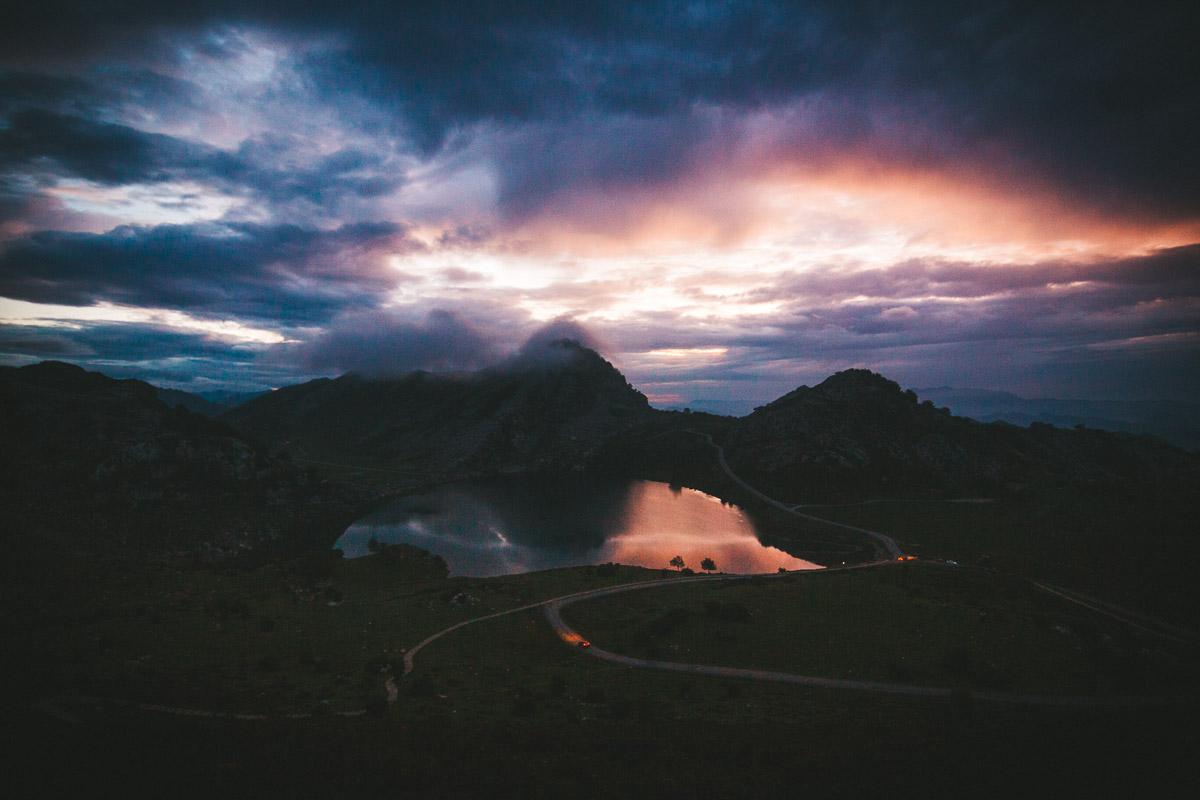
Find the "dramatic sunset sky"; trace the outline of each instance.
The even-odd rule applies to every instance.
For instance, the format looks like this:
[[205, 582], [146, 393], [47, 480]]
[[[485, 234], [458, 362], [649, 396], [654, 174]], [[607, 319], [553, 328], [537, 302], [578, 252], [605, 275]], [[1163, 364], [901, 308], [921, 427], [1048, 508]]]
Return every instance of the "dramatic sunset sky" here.
[[1200, 393], [1200, 55], [1188, 3], [547, 3], [308, 2], [289, 5], [173, 2], [57, 3], [5, 3], [0, 15], [0, 364], [53, 358], [192, 391], [263, 388], [336, 373], [477, 368], [502, 358], [543, 325], [573, 319], [655, 404], [739, 412], [850, 365], [873, 368], [906, 385], [1005, 388], [1029, 396], [1186, 399]]

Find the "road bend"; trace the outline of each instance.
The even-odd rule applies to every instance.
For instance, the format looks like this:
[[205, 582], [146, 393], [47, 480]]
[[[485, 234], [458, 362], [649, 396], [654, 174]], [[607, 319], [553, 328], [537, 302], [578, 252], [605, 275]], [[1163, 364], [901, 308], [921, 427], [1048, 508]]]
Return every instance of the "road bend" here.
[[[704, 676], [790, 684], [822, 689], [845, 690], [882, 694], [938, 698], [968, 697], [993, 703], [1032, 706], [1085, 707], [1136, 707], [1173, 705], [1182, 702], [1194, 702], [1195, 698], [1183, 696], [1115, 696], [1111, 697], [1033, 694], [991, 691], [969, 691], [957, 688], [831, 678], [765, 670], [644, 659], [611, 652], [590, 644], [586, 647], [579, 647], [586, 639], [562, 619], [562, 607], [584, 600], [625, 591], [628, 587], [612, 587], [557, 599], [544, 604], [544, 613], [548, 622], [562, 641], [600, 660], [628, 667], [659, 670]], [[684, 580], [644, 583], [647, 588], [651, 585], [678, 584]], [[845, 569], [861, 568], [875, 565], [862, 565]], [[726, 576], [713, 576], [714, 581]]]
[[692, 430], [686, 432], [702, 437], [717, 453], [719, 465], [725, 474], [740, 487], [763, 502], [784, 512], [804, 520], [812, 521], [865, 535], [879, 544], [893, 559], [902, 556], [903, 552], [894, 539], [886, 534], [808, 514], [798, 511], [796, 506], [788, 505], [766, 495], [745, 481], [733, 471], [727, 463], [723, 446], [714, 442], [710, 434]]

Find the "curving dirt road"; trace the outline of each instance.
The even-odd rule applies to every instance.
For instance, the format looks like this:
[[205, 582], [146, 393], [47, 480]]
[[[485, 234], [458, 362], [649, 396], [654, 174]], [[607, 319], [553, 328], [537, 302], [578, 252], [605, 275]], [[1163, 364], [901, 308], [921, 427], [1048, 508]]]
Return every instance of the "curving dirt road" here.
[[723, 447], [715, 443], [710, 434], [692, 430], [685, 431], [701, 437], [716, 450], [719, 464], [727, 476], [746, 491], [763, 502], [798, 518], [813, 521], [865, 535], [880, 544], [893, 559], [899, 557], [904, 553], [893, 538], [882, 533], [850, 525], [803, 513], [797, 510], [797, 506], [790, 506], [764, 494], [734, 473], [727, 463]]
[[[936, 687], [886, 682], [830, 678], [764, 670], [643, 659], [611, 652], [590, 644], [585, 648], [577, 648], [585, 638], [564, 621], [561, 615], [561, 608], [576, 602], [628, 590], [628, 587], [611, 587], [552, 600], [543, 605], [547, 621], [564, 642], [604, 661], [630, 667], [663, 670], [704, 676], [784, 683], [819, 688], [899, 695], [945, 698], [959, 696], [1006, 704], [1071, 707], [1138, 707], [1152, 705], [1169, 705], [1192, 699], [1178, 696], [1116, 696], [1110, 697], [1047, 695], [958, 689], [949, 687]], [[821, 572], [859, 569], [893, 562], [876, 562], [871, 564], [825, 570]], [[686, 580], [648, 582], [643, 585], [679, 584]], [[713, 576], [713, 579], [737, 579], [755, 576]]]
[[[704, 581], [722, 581], [782, 577], [777, 573], [765, 575], [723, 575], [672, 578], [612, 586], [570, 594], [458, 623], [425, 639], [404, 655], [405, 675], [412, 671], [414, 657], [421, 649], [445, 635], [470, 624], [541, 607], [548, 622], [563, 642], [601, 660], [630, 667], [662, 670], [709, 676], [786, 683], [819, 688], [941, 698], [965, 695], [989, 702], [1026, 705], [1076, 707], [1112, 707], [1172, 704], [1195, 698], [1137, 696], [1107, 697], [1047, 695], [989, 691], [965, 691], [961, 689], [884, 682], [829, 678], [763, 670], [642, 659], [611, 652], [587, 643], [585, 638], [562, 619], [561, 608], [582, 601], [633, 590]], [[868, 536], [880, 544], [889, 556], [887, 560], [821, 570], [827, 572], [869, 568], [893, 564], [903, 553], [895, 540], [885, 534], [805, 514], [762, 493], [735, 474], [726, 462], [723, 447], [714, 442], [709, 434], [689, 430], [688, 432], [702, 437], [716, 450], [720, 466], [730, 479], [762, 501], [796, 517], [832, 525]], [[1031, 582], [1039, 588], [1157, 635], [1163, 635], [1116, 614], [1058, 591], [1057, 587]]]
[[680, 577], [630, 583], [579, 592], [539, 601], [522, 606], [463, 621], [435, 633], [420, 642], [405, 652], [403, 659], [404, 669], [402, 674], [407, 675], [413, 671], [416, 654], [435, 641], [457, 630], [469, 625], [553, 604], [579, 600], [607, 594], [669, 584], [711, 580], [723, 580], [750, 577], [748, 576], [720, 575], [706, 576]]
[[[542, 607], [546, 619], [563, 642], [604, 661], [630, 667], [671, 671], [696, 675], [784, 683], [818, 688], [937, 698], [960, 696], [998, 703], [1043, 706], [1082, 707], [1122, 707], [1195, 703], [1195, 695], [1106, 697], [1043, 695], [988, 691], [967, 691], [953, 688], [820, 677], [764, 670], [651, 660], [622, 655], [591, 645], [578, 647], [586, 639], [563, 620], [560, 609], [573, 603], [628, 591], [688, 583], [758, 579], [771, 579], [805, 574], [801, 571], [760, 575], [716, 575], [684, 576], [614, 585], [572, 593], [462, 621], [430, 635], [403, 654], [403, 676], [412, 673], [416, 654], [437, 640], [457, 630], [473, 624]], [[797, 517], [839, 527], [872, 537], [891, 556], [886, 560], [822, 569], [821, 573], [862, 569], [893, 565], [902, 552], [895, 540], [885, 534], [805, 514], [761, 493], [731, 470], [719, 445], [707, 434], [690, 430], [686, 432], [703, 437], [716, 451], [720, 466], [728, 477], [760, 500]], [[1196, 640], [1196, 634], [1146, 616], [1058, 587], [1030, 580], [1035, 587], [1139, 629], [1145, 633], [1182, 642]], [[189, 708], [83, 696], [64, 696], [31, 704], [37, 709], [64, 722], [77, 725], [80, 720], [54, 704], [60, 699], [94, 705], [121, 705], [141, 710], [184, 716], [255, 720], [278, 718], [271, 715]], [[395, 703], [400, 689], [390, 674], [385, 682], [388, 703]], [[335, 716], [355, 717], [368, 713], [363, 709], [333, 712]], [[287, 719], [309, 718], [309, 712], [281, 715]]]

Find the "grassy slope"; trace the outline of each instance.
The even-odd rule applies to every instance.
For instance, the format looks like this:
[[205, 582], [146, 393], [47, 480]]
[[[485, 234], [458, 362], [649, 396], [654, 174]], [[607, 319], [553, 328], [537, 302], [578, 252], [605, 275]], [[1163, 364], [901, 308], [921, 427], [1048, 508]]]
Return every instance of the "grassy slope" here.
[[601, 574], [590, 568], [554, 570], [510, 578], [444, 578], [444, 564], [415, 549], [393, 548], [391, 556], [318, 563], [320, 578], [302, 565], [268, 565], [251, 571], [146, 567], [130, 573], [100, 570], [72, 576], [73, 593], [56, 592], [54, 605], [31, 592], [10, 606], [5, 626], [9, 666], [48, 695], [77, 693], [223, 710], [266, 712], [305, 712], [317, 707], [339, 710], [362, 708], [367, 697], [380, 696], [388, 667], [398, 674], [403, 651], [430, 634], [461, 620], [579, 590], [655, 577], [658, 572], [624, 567]]
[[[101, 570], [71, 578], [74, 593], [55, 592], [55, 606], [31, 592], [12, 605], [6, 623], [7, 665], [40, 695], [82, 694], [215, 709], [274, 713], [355, 709], [381, 697], [387, 673], [399, 674], [403, 651], [427, 636], [462, 620], [589, 588], [659, 577], [658, 570], [572, 568], [488, 579], [446, 578], [441, 561], [412, 548], [392, 548], [388, 556], [269, 565], [252, 570], [157, 568], [131, 573]], [[917, 563], [876, 570], [800, 575], [780, 580], [688, 585], [622, 594], [570, 606], [565, 612], [585, 635], [611, 650], [654, 658], [765, 668], [809, 674], [930, 684], [1069, 693], [1160, 691], [1194, 677], [1178, 649], [1131, 635], [1128, 629], [1014, 581], [978, 571]], [[422, 653], [412, 680], [418, 698], [445, 693], [473, 714], [494, 715], [497, 683], [513, 672], [546, 691], [573, 675], [601, 676], [612, 669], [573, 654], [548, 635], [532, 649], [510, 643], [514, 630], [549, 631], [537, 610], [458, 631]], [[557, 709], [565, 718], [589, 713], [580, 688], [576, 700]], [[621, 672], [620, 682], [636, 685], [647, 677]], [[773, 713], [759, 709], [750, 716], [769, 720]]]
[[1195, 564], [1200, 555], [1200, 539], [1194, 531], [1194, 498], [1162, 498], [1155, 501], [1064, 493], [1060, 495], [1001, 500], [990, 504], [892, 503], [848, 507], [811, 509], [812, 513], [851, 524], [886, 531], [903, 544], [926, 555], [974, 564], [982, 560], [999, 571], [1046, 580], [1196, 629], [1199, 600], [1195, 587]]
[[781, 580], [690, 585], [644, 591], [584, 602], [565, 609], [566, 616], [588, 637], [617, 652], [664, 660], [765, 668], [813, 675], [934, 685], [1060, 693], [1153, 692], [1180, 685], [1195, 677], [1178, 649], [1133, 636], [1121, 626], [1014, 581], [974, 571], [917, 563], [875, 570], [798, 576]]
[[[710, 796], [768, 796], [796, 790], [838, 790], [855, 796], [884, 784], [892, 795], [1047, 785], [1139, 791], [1188, 778], [1174, 769], [1197, 742], [1182, 711], [1103, 712], [1014, 709], [692, 677], [611, 666], [561, 644], [535, 609], [464, 628], [423, 651], [397, 702], [380, 717], [244, 722], [179, 718], [66, 701], [60, 706], [83, 721], [72, 727], [26, 709], [6, 718], [30, 750], [23, 765], [48, 795], [112, 785], [126, 792], [172, 787], [209, 795], [231, 789], [268, 796], [418, 793], [430, 796], [469, 796], [505, 790], [530, 796], [648, 796], [703, 790]], [[584, 588], [657, 576], [657, 572], [624, 568], [606, 576], [584, 568], [480, 580], [441, 578], [437, 562], [403, 550], [398, 557], [336, 563], [328, 579], [277, 566], [242, 572], [164, 571], [148, 578], [102, 571], [81, 581], [80, 605], [17, 641], [18, 649], [51, 672], [19, 699], [77, 692], [244, 711], [352, 708], [382, 691], [381, 661], [398, 662], [399, 649], [454, 621]], [[968, 598], [921, 567], [884, 574], [826, 575], [704, 591], [753, 611], [751, 624], [730, 623], [739, 659], [758, 666], [804, 665], [820, 595], [840, 583], [825, 614], [860, 627], [842, 648], [830, 641], [830, 667], [865, 674], [888, 667], [878, 648], [939, 654], [937, 640], [907, 638], [872, 625], [882, 601], [892, 607], [892, 619], [919, 618], [928, 603], [937, 603], [955, 630], [980, 627], [970, 612], [1031, 600], [1009, 596], [1003, 586], [969, 588]], [[666, 608], [707, 599], [682, 586], [621, 595], [570, 608], [597, 643], [619, 649], [637, 627], [620, 623], [631, 602]], [[1069, 648], [1034, 654], [1036, 664], [1077, 668], [1080, 656]], [[687, 625], [701, 623], [698, 648], [719, 641], [700, 610]], [[780, 645], [779, 624], [793, 620], [775, 663], [761, 663]], [[685, 641], [682, 629], [664, 635], [663, 648]], [[1042, 671], [1029, 670], [1019, 680], [1055, 682]], [[461, 590], [478, 599], [465, 606], [448, 602]], [[1136, 759], [1138, 770], [1104, 771]], [[763, 610], [782, 607], [791, 617], [774, 618]], [[276, 670], [259, 669], [263, 657], [275, 658]]]

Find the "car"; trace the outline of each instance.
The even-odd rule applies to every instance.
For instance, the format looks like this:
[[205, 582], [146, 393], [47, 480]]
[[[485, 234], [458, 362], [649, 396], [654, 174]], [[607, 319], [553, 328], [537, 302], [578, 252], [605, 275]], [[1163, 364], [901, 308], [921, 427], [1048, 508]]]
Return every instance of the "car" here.
[[589, 640], [581, 640], [578, 642], [578, 646], [585, 649], [590, 648], [591, 644]]

